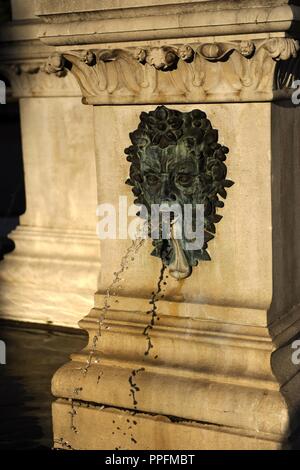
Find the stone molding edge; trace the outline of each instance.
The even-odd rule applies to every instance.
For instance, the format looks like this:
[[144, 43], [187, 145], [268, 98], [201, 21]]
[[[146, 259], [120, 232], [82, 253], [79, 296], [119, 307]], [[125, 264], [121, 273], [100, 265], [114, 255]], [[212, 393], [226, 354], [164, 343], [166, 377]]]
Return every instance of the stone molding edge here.
[[[258, 437], [257, 432], [229, 426], [222, 426], [189, 420], [180, 420], [164, 415], [154, 415], [143, 412], [134, 412], [100, 404], [92, 404], [77, 400], [70, 401], [65, 399], [57, 399], [53, 404], [54, 440], [54, 448], [68, 450], [83, 449], [87, 450], [108, 449], [114, 448], [131, 450], [153, 448], [165, 450], [169, 449], [178, 450], [188, 449], [203, 450], [222, 450], [226, 449], [247, 450], [280, 449], [282, 445], [282, 437], [275, 434], [261, 432]], [[113, 432], [113, 422], [118, 422], [120, 428], [127, 430], [129, 420], [135, 420], [134, 442], [130, 438], [133, 434], [118, 432]], [[76, 433], [70, 425], [69, 415], [73, 412], [80, 424], [80, 433]], [[96, 431], [95, 435], [100, 436], [95, 440], [91, 441], [88, 436], [89, 423], [93, 421]], [[105, 437], [101, 431], [103, 429], [109, 430], [110, 441], [105, 441]], [[157, 448], [157, 439], [152, 437], [162, 435], [162, 429], [164, 438]]]
[[[93, 230], [50, 228], [20, 225], [10, 235], [16, 243], [17, 249], [7, 256], [7, 264], [0, 265], [0, 280], [2, 291], [0, 302], [0, 308], [2, 317], [9, 320], [45, 324], [52, 324], [77, 329], [84, 312], [88, 312], [93, 307], [93, 294], [96, 289], [98, 275], [101, 268], [99, 241]], [[47, 283], [42, 282], [47, 272]], [[65, 279], [63, 284], [59, 279]]]
[[47, 73], [62, 77], [70, 70], [78, 82], [83, 96], [83, 103], [92, 105], [103, 104], [167, 103], [269, 101], [286, 98], [291, 94], [292, 83], [299, 75], [299, 41], [289, 38], [273, 38], [263, 40], [186, 44], [174, 46], [128, 48], [120, 49], [93, 49], [56, 53], [50, 56], [43, 69]]
[[[89, 290], [85, 289], [79, 291], [77, 287], [73, 289], [69, 287], [59, 293], [54, 287], [42, 289], [40, 287], [32, 285], [32, 283], [24, 284], [17, 289], [13, 282], [5, 282], [1, 280], [1, 286], [5, 294], [2, 295], [0, 305], [2, 318], [7, 320], [44, 325], [53, 325], [70, 328], [78, 330], [78, 323], [82, 317], [82, 313], [89, 310], [92, 306], [92, 300], [93, 287]], [[41, 311], [41, 305], [43, 305], [43, 309]]]
[[[111, 311], [101, 324], [101, 339], [98, 347], [94, 350], [92, 365], [101, 357], [101, 365], [117, 363], [125, 367], [129, 364], [133, 367], [144, 367], [154, 372], [164, 364], [167, 374], [171, 376], [178, 374], [195, 379], [222, 382], [271, 390], [278, 390], [278, 385], [272, 374], [269, 361], [273, 348], [267, 329], [243, 328], [230, 328], [229, 324], [210, 321], [198, 321], [190, 318], [182, 319], [160, 314], [160, 324], [155, 326], [151, 332], [151, 341], [155, 347], [153, 355], [146, 357], [144, 353], [147, 348], [147, 336], [143, 333], [149, 322], [148, 314]], [[89, 333], [89, 342], [84, 350], [72, 355], [72, 361], [79, 362], [85, 365], [89, 360], [90, 352], [93, 348], [93, 339], [99, 328], [99, 318], [101, 314], [101, 310], [92, 309], [89, 315], [79, 323], [80, 328]], [[223, 359], [232, 355], [235, 351], [239, 351], [238, 357], [242, 359], [227, 366], [224, 374], [224, 366], [218, 359], [221, 348], [223, 352]], [[193, 345], [194, 354], [190, 357], [188, 343]], [[171, 350], [175, 340], [179, 350]], [[119, 340], [124, 344], [121, 350], [118, 346]], [[256, 363], [252, 359], [254, 354], [258, 359]], [[201, 366], [198, 360], [201, 355]], [[121, 341], [126, 337], [127, 341]]]
[[[206, 377], [200, 378], [195, 372], [192, 377], [174, 369], [172, 374], [168, 368], [151, 368], [144, 364], [143, 370], [138, 376], [137, 384], [141, 392], [137, 397], [137, 404], [133, 402], [130, 392], [129, 377], [133, 370], [140, 369], [140, 363], [133, 361], [121, 364], [119, 360], [102, 362], [97, 356], [98, 363], [93, 363], [89, 368], [87, 373], [84, 372], [85, 363], [73, 361], [65, 365], [57, 371], [52, 380], [52, 394], [56, 397], [108, 405], [135, 411], [167, 415], [175, 415], [179, 418], [200, 421], [209, 421], [213, 424], [239, 426], [250, 431], [255, 429], [259, 433], [267, 432], [271, 428], [275, 434], [281, 434], [288, 424], [288, 416], [287, 407], [279, 390], [273, 390], [257, 387], [255, 381], [249, 386], [234, 384], [228, 381], [216, 381], [213, 372], [209, 381]], [[270, 422], [267, 424], [261, 413], [261, 407], [257, 408], [257, 402], [270, 414]], [[185, 400], [187, 389], [199, 405], [195, 408], [192, 402]], [[177, 392], [175, 400], [176, 413], [174, 413], [174, 403], [170, 402], [170, 397], [175, 388]], [[159, 403], [152, 400], [155, 396], [160, 398]], [[208, 414], [213, 408], [214, 416]], [[237, 400], [239, 404], [238, 410], [235, 406]], [[81, 385], [84, 373], [84, 386]], [[114, 390], [113, 397], [110, 390]], [[229, 408], [225, 405], [230, 403]]]
[[95, 2], [93, 7], [89, 8], [86, 4], [77, 5], [74, 12], [74, 3], [54, 5], [47, 8], [37, 7], [36, 13], [45, 23], [40, 38], [43, 43], [53, 46], [58, 46], [137, 41], [164, 40], [177, 39], [185, 37], [223, 36], [223, 35], [284, 33], [294, 28], [300, 17], [299, 8], [286, 0], [269, 2], [257, 1], [239, 1], [237, 6], [236, 0], [207, 2], [190, 0], [185, 2], [163, 2], [164, 4], [149, 5], [150, 2], [141, 4], [122, 5], [122, 11], [118, 3], [117, 8], [106, 7]]
[[[217, 322], [226, 323], [230, 314], [230, 324], [240, 327], [260, 329], [262, 331], [267, 326], [267, 307], [251, 306], [232, 304], [217, 304], [216, 299], [214, 302], [206, 300], [206, 303], [193, 302], [186, 299], [184, 302], [165, 298], [160, 300], [160, 310], [163, 314], [170, 315], [171, 311], [176, 312], [177, 320], [180, 321], [180, 317], [187, 318], [193, 318], [200, 321]], [[114, 311], [127, 312], [137, 312], [146, 313], [149, 309], [149, 297], [134, 297], [125, 293], [121, 296], [115, 295], [116, 302], [114, 306]], [[95, 295], [95, 309], [102, 309], [105, 298], [105, 292], [98, 291]], [[256, 330], [255, 335], [259, 333]]]

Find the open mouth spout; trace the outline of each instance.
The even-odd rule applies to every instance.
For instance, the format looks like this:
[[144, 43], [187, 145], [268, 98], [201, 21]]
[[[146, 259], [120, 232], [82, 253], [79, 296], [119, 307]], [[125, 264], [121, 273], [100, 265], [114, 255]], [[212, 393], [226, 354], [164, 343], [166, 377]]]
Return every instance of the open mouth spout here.
[[176, 229], [175, 224], [181, 222], [175, 221], [171, 227], [171, 241], [173, 248], [173, 256], [169, 265], [169, 272], [172, 277], [178, 280], [184, 279], [188, 277], [191, 273], [192, 269], [188, 262], [183, 249], [182, 246], [181, 240], [175, 238]]

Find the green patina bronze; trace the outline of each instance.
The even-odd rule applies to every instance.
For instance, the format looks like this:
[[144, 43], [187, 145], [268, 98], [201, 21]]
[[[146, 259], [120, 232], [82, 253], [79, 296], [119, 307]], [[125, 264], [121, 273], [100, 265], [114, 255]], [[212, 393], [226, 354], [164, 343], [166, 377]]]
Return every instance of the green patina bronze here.
[[[159, 105], [155, 110], [148, 113], [142, 111], [138, 128], [130, 134], [132, 145], [124, 150], [130, 163], [130, 178], [125, 182], [132, 187], [136, 205], [143, 204], [150, 211], [151, 204], [172, 203], [178, 204], [182, 207], [186, 204], [190, 204], [194, 207], [198, 204], [204, 204], [205, 212], [205, 235], [203, 249], [195, 250], [185, 250], [185, 239], [181, 243], [182, 251], [190, 267], [197, 265], [199, 260], [211, 260], [207, 251], [208, 243], [215, 236], [215, 225], [223, 217], [216, 213], [218, 208], [222, 208], [224, 204], [218, 197], [226, 198], [226, 187], [232, 186], [233, 182], [226, 179], [227, 171], [225, 163], [228, 148], [218, 143], [218, 131], [213, 129], [205, 113], [197, 109], [190, 112], [182, 112]], [[153, 241], [154, 248], [152, 255], [160, 257], [166, 265], [170, 265], [174, 256], [174, 245], [170, 240], [159, 239]]]

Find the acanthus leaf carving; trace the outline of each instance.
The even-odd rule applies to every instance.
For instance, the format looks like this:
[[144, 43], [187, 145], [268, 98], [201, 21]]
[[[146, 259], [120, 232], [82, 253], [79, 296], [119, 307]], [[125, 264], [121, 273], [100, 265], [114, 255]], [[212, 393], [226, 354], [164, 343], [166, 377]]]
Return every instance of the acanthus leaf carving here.
[[[74, 78], [71, 74], [67, 75], [67, 71], [65, 67], [66, 63], [65, 59], [61, 57], [60, 67], [56, 66], [59, 58], [55, 57], [56, 62], [53, 62], [52, 68], [48, 67], [49, 59], [45, 65], [44, 59], [20, 61], [16, 62], [0, 62], [0, 72], [9, 82], [11, 86], [12, 94], [15, 98], [54, 96], [80, 96], [80, 90]], [[66, 77], [62, 80], [56, 77]]]
[[[279, 64], [286, 64], [298, 58], [299, 42], [290, 38], [273, 38], [265, 40], [202, 43], [198, 44], [165, 45], [161, 47], [156, 47], [113, 49], [92, 49], [85, 51], [72, 51], [61, 54], [57, 53], [49, 59], [45, 67], [45, 71], [62, 77], [68, 69], [74, 74], [82, 90], [83, 102], [87, 104], [126, 103], [153, 103], [231, 101], [261, 101], [277, 99], [287, 96], [286, 83], [290, 87], [291, 78], [286, 82], [275, 80]], [[293, 71], [295, 78], [299, 73], [299, 67], [294, 66]]]
[[277, 61], [282, 60], [287, 60], [291, 58], [296, 58], [300, 47], [298, 42], [292, 39], [286, 38], [273, 38], [263, 43], [263, 47], [267, 50], [271, 57]]

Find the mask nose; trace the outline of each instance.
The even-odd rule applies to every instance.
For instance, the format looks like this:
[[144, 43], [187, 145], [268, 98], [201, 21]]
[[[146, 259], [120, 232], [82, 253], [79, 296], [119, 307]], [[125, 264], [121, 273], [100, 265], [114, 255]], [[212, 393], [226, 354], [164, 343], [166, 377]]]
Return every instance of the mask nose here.
[[168, 176], [164, 176], [163, 179], [161, 191], [161, 198], [162, 202], [173, 202], [176, 200], [176, 196], [173, 193], [170, 186]]

